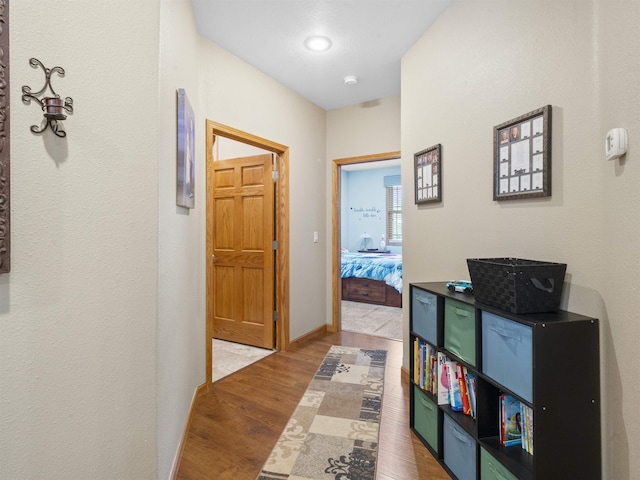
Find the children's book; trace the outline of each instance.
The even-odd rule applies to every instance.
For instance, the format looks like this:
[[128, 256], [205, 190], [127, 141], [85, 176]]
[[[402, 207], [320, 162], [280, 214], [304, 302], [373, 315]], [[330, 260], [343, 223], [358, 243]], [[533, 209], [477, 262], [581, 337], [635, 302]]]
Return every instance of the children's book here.
[[511, 395], [503, 395], [504, 403], [504, 440], [503, 444], [506, 446], [516, 445], [520, 445], [522, 441], [522, 420], [521, 415], [520, 402]]
[[448, 358], [446, 363], [447, 369], [448, 378], [450, 389], [449, 396], [451, 409], [454, 411], [462, 411], [463, 407], [460, 392], [460, 387], [457, 379], [456, 370], [456, 363]]
[[465, 373], [466, 369], [460, 363], [456, 363], [456, 378], [458, 382], [460, 391], [460, 395], [463, 408], [463, 413], [467, 415], [471, 415], [471, 412], [469, 398], [467, 390], [466, 377]]
[[431, 363], [430, 366], [430, 377], [429, 390], [432, 394], [437, 395], [437, 354], [434, 348], [430, 358]]
[[500, 444], [504, 445], [506, 433], [505, 430], [506, 426], [505, 421], [505, 404], [504, 395], [500, 395], [499, 400], [499, 409], [500, 413], [499, 415], [500, 423], [499, 427], [500, 439]]
[[471, 409], [471, 414], [473, 418], [476, 418], [476, 391], [477, 387], [476, 384], [477, 380], [476, 374], [467, 371], [466, 376], [467, 389], [469, 397]]
[[533, 455], [534, 451], [534, 445], [533, 447], [534, 437], [534, 431], [533, 414], [533, 410], [530, 408], [528, 408], [528, 428], [529, 444], [529, 448], [528, 452]]
[[437, 376], [438, 380], [437, 393], [438, 404], [440, 405], [449, 403], [449, 383], [446, 370], [446, 365], [447, 359], [446, 355], [439, 351], [437, 357], [438, 357]]
[[413, 380], [414, 384], [419, 385], [420, 369], [420, 343], [418, 338], [414, 338], [414, 350], [413, 348], [414, 358], [413, 360], [414, 364], [414, 369], [413, 374], [414, 372]]
[[522, 444], [524, 449], [530, 454], [533, 454], [533, 412], [531, 408], [523, 404], [524, 415], [523, 436]]

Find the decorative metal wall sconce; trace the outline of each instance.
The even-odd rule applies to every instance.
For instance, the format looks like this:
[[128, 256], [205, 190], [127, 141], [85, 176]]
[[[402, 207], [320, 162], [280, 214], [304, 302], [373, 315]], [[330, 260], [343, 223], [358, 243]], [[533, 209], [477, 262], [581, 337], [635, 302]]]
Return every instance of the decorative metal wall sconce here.
[[[64, 112], [73, 113], [73, 100], [69, 97], [61, 98], [54, 90], [51, 84], [51, 76], [55, 71], [60, 77], [64, 77], [65, 73], [64, 69], [58, 66], [48, 69], [37, 58], [31, 58], [28, 63], [34, 68], [40, 67], [44, 71], [45, 77], [45, 85], [38, 91], [33, 93], [29, 86], [24, 85], [22, 88], [22, 99], [25, 104], [30, 104], [32, 100], [36, 101], [40, 106], [44, 114], [46, 122], [43, 126], [31, 125], [30, 130], [34, 133], [38, 134], [45, 131], [50, 126], [53, 133], [59, 137], [65, 137], [66, 133], [59, 122], [67, 118]], [[53, 95], [47, 96], [39, 97], [44, 94], [48, 86]]]

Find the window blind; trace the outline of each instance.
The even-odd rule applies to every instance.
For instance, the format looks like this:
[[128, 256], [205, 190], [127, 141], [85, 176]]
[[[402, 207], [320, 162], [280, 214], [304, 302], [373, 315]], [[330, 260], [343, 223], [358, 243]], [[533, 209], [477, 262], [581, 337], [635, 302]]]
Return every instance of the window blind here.
[[387, 244], [402, 244], [402, 186], [398, 184], [399, 185], [389, 186], [386, 188], [387, 194]]

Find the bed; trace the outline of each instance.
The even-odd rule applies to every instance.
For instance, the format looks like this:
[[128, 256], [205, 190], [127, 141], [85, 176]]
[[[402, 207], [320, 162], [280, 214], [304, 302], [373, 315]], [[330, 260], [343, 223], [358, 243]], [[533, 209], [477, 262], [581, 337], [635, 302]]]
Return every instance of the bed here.
[[398, 307], [402, 307], [402, 255], [371, 253], [360, 253], [342, 252], [341, 257], [342, 300], [356, 301]]

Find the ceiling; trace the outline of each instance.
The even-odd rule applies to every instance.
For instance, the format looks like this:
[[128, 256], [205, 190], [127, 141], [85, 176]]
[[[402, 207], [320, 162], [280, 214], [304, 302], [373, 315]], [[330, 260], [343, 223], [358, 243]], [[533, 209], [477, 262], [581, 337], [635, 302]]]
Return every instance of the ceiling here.
[[[362, 103], [400, 94], [400, 59], [451, 2], [451, 0], [192, 0], [194, 16], [199, 33], [224, 49], [326, 110]], [[304, 47], [304, 40], [311, 35], [321, 35], [331, 38], [332, 47], [324, 52], [311, 52]], [[356, 85], [345, 85], [344, 76], [353, 75], [359, 77]]]

